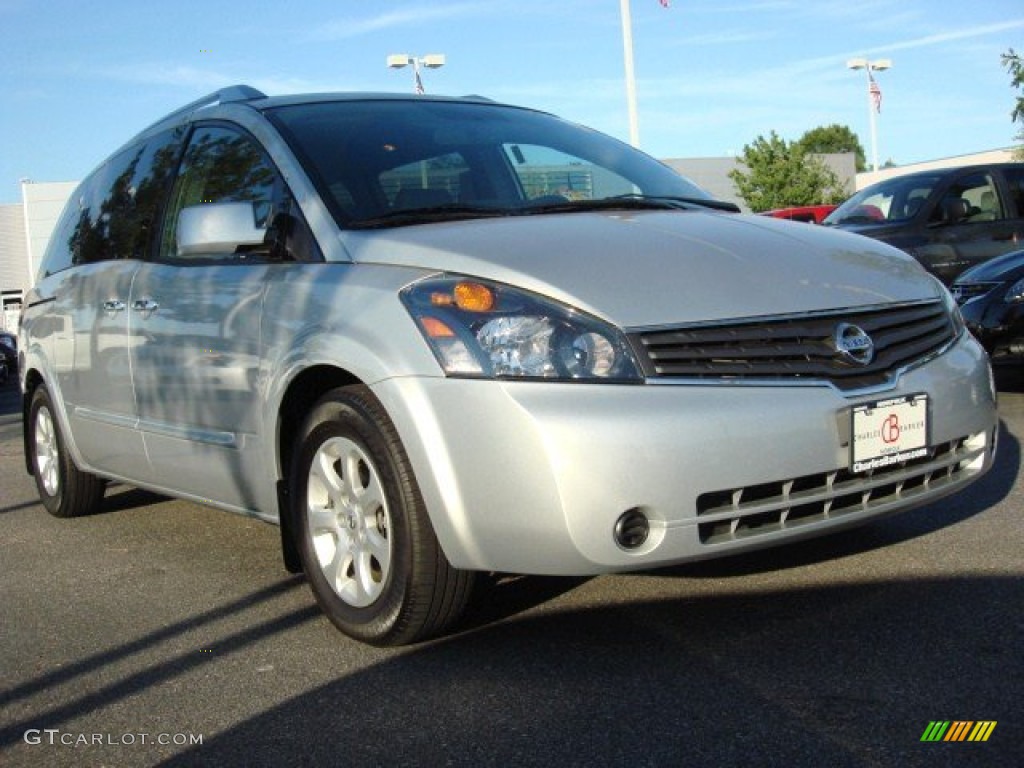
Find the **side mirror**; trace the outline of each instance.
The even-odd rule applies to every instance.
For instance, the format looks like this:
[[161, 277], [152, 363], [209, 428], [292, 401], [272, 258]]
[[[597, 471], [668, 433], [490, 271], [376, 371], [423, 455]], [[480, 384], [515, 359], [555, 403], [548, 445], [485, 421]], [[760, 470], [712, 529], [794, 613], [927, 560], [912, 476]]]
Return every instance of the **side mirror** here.
[[256, 216], [253, 202], [226, 202], [204, 204], [184, 208], [179, 212], [176, 233], [178, 257], [183, 258], [198, 256], [232, 254], [241, 249], [250, 249], [255, 246], [263, 246], [267, 230], [255, 226]]

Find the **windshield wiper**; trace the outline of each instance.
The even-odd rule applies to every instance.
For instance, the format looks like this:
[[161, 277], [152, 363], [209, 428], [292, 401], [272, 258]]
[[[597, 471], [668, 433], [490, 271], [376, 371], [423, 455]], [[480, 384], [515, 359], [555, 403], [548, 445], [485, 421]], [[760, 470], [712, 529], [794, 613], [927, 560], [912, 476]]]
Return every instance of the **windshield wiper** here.
[[653, 201], [665, 201], [679, 207], [695, 206], [736, 213], [742, 212], [739, 206], [731, 202], [716, 199], [679, 196], [651, 195], [630, 194], [619, 196], [623, 198]]
[[485, 206], [478, 206], [455, 203], [448, 203], [442, 205], [418, 208], [393, 210], [374, 217], [349, 222], [347, 226], [352, 229], [370, 229], [477, 218], [499, 217], [513, 215], [515, 211]]
[[561, 200], [515, 208], [501, 208], [455, 203], [420, 208], [393, 210], [370, 218], [348, 222], [348, 229], [374, 229], [477, 218], [487, 218], [548, 213], [576, 212], [604, 210], [691, 210], [694, 206], [732, 212], [740, 210], [735, 204], [723, 201], [699, 198], [635, 194], [631, 194], [588, 200]]
[[739, 207], [732, 203], [718, 200], [677, 196], [651, 195], [630, 193], [621, 195], [591, 200], [571, 200], [552, 202], [535, 206], [528, 206], [523, 209], [523, 213], [546, 213], [622, 209], [671, 210], [690, 209], [694, 206], [732, 212], [740, 212]]

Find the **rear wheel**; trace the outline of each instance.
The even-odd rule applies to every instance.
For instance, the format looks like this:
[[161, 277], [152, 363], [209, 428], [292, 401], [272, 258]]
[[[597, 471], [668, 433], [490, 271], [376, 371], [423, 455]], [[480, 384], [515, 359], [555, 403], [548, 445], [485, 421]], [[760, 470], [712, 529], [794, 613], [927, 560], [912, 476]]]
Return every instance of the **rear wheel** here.
[[66, 518], [92, 514], [98, 509], [104, 495], [105, 481], [90, 474], [79, 470], [67, 450], [50, 397], [45, 387], [41, 386], [33, 393], [28, 421], [30, 461], [39, 495], [48, 512], [57, 517]]
[[317, 601], [331, 621], [346, 634], [374, 645], [401, 645], [444, 633], [461, 615], [472, 591], [474, 573], [454, 569], [447, 561], [436, 538], [402, 444], [382, 406], [365, 386], [336, 388], [317, 403], [300, 434], [292, 475], [293, 523], [303, 567]]

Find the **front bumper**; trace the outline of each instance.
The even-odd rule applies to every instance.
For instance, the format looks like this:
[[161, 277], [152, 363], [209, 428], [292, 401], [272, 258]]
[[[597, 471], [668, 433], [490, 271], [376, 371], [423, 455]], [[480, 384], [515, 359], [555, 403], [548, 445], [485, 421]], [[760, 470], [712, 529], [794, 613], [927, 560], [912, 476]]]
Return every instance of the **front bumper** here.
[[[401, 435], [440, 542], [451, 563], [459, 568], [519, 573], [577, 575], [655, 567], [765, 547], [826, 532], [928, 502], [965, 486], [991, 466], [995, 449], [997, 413], [987, 356], [966, 333], [947, 353], [903, 375], [895, 388], [879, 393], [846, 396], [829, 386], [687, 384], [628, 386], [530, 382], [506, 382], [414, 377], [385, 380], [374, 387]], [[849, 411], [854, 405], [916, 392], [929, 394], [930, 445], [939, 447], [932, 457], [909, 469], [896, 469], [884, 478], [849, 475]], [[642, 546], [627, 551], [613, 537], [616, 521], [628, 510], [639, 510], [650, 520], [650, 534]]]

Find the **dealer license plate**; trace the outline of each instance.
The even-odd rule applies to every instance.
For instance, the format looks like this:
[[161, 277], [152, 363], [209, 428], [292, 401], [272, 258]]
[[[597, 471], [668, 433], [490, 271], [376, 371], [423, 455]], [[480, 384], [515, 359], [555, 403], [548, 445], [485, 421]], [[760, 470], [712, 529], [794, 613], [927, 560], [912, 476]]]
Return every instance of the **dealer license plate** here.
[[883, 468], [928, 455], [928, 395], [918, 394], [854, 407], [852, 411], [851, 470], [856, 473]]

